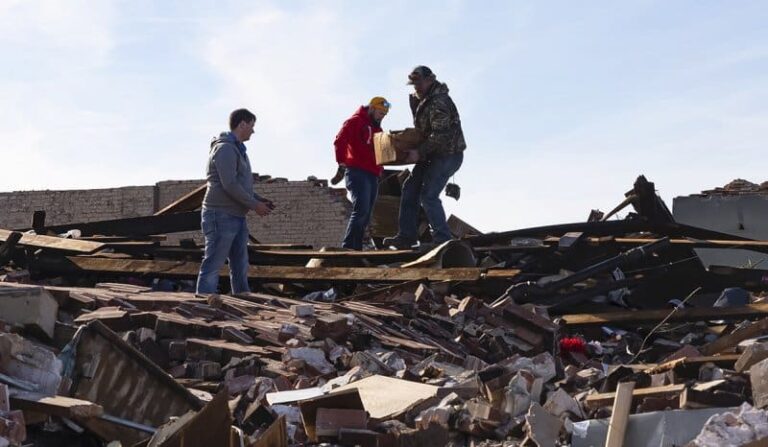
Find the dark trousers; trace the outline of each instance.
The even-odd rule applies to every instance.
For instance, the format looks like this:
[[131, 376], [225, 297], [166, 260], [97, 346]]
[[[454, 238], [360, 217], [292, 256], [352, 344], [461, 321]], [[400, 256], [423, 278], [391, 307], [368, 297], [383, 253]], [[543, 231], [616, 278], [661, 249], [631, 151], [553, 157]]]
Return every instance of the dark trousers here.
[[345, 175], [346, 188], [350, 192], [352, 204], [352, 213], [351, 213], [342, 247], [357, 250], [362, 250], [364, 234], [367, 227], [370, 222], [371, 216], [378, 192], [378, 177], [372, 173], [356, 168], [347, 168]]
[[441, 201], [439, 197], [451, 177], [460, 167], [463, 161], [463, 152], [453, 154], [443, 155], [437, 155], [427, 160], [418, 162], [413, 169], [403, 185], [400, 205], [399, 226], [398, 237], [409, 243], [416, 243], [418, 235], [418, 219], [420, 207], [423, 207], [431, 228], [433, 240], [437, 243], [442, 243], [452, 238]]

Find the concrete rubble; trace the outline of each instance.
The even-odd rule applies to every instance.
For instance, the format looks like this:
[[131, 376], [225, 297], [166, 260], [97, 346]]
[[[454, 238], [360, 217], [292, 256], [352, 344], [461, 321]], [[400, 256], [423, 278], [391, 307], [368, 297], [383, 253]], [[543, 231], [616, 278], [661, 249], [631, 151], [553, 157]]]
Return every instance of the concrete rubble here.
[[[457, 240], [426, 250], [370, 250], [361, 252], [251, 244], [250, 294], [195, 295], [192, 290], [202, 247], [161, 245], [162, 234], [188, 230], [186, 222], [172, 211], [129, 223], [93, 223], [49, 231], [39, 213], [31, 231], [0, 231], [0, 446], [288, 446], [311, 445], [372, 446], [503, 446], [608, 445], [651, 446], [673, 445], [708, 446], [768, 442], [768, 342], [762, 338], [768, 331], [765, 272], [757, 269], [703, 268], [695, 249], [736, 247], [765, 252], [768, 243], [677, 223], [653, 188], [641, 175], [616, 209], [606, 214], [593, 210], [588, 221], [483, 234], [454, 218]], [[178, 203], [179, 214], [196, 209], [189, 196]], [[628, 205], [635, 209], [623, 219], [606, 219]], [[79, 230], [79, 238], [62, 238], [63, 230]]]

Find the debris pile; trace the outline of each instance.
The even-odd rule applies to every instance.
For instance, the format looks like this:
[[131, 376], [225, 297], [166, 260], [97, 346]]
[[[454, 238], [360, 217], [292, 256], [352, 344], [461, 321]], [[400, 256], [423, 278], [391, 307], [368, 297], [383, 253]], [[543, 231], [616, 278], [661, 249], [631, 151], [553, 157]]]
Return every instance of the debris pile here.
[[[454, 217], [457, 239], [428, 250], [333, 251], [308, 247], [251, 245], [252, 264], [249, 271], [253, 294], [199, 296], [190, 291], [202, 250], [196, 245], [161, 246], [162, 233], [187, 231], [184, 214], [195, 212], [194, 194], [166, 213], [127, 222], [98, 222], [47, 227], [40, 212], [33, 221], [34, 232], [0, 231], [0, 260], [5, 272], [0, 283], [0, 445], [147, 446], [282, 446], [327, 444], [347, 446], [588, 446], [739, 445], [768, 437], [768, 339], [768, 305], [763, 294], [767, 276], [758, 269], [703, 268], [695, 250], [739, 248], [765, 252], [768, 244], [677, 223], [645, 177], [640, 177], [619, 206], [606, 214], [593, 210], [588, 221], [483, 235]], [[635, 209], [622, 220], [609, 219], [630, 205]]]

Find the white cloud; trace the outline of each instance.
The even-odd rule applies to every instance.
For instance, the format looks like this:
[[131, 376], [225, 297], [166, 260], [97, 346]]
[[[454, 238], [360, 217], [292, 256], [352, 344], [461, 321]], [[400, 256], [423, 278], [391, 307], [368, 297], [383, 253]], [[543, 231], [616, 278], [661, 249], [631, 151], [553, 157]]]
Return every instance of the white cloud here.
[[6, 49], [13, 49], [14, 54], [25, 52], [40, 59], [35, 63], [41, 68], [52, 62], [58, 63], [79, 61], [89, 64], [98, 63], [109, 53], [114, 43], [112, 28], [114, 17], [113, 3], [83, 0], [60, 1], [54, 0], [3, 0], [0, 4], [0, 44]]
[[346, 93], [354, 89], [355, 79], [353, 72], [358, 54], [358, 45], [352, 42], [360, 42], [356, 29], [330, 8], [316, 8], [290, 13], [271, 5], [264, 5], [251, 14], [225, 27], [217, 27], [212, 30], [204, 49], [205, 58], [214, 72], [224, 80], [225, 92], [219, 102], [229, 104], [251, 104], [256, 111], [262, 111], [271, 126], [268, 132], [283, 136], [298, 132], [324, 116], [327, 110], [354, 104], [358, 98], [350, 99]]

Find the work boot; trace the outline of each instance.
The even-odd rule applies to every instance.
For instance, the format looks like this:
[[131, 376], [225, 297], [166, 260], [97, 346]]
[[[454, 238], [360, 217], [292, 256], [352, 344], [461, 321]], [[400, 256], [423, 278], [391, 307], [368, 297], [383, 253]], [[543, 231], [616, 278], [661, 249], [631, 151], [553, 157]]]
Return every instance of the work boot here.
[[410, 242], [399, 236], [383, 238], [382, 244], [386, 247], [394, 247], [399, 250], [411, 249], [415, 242]]

